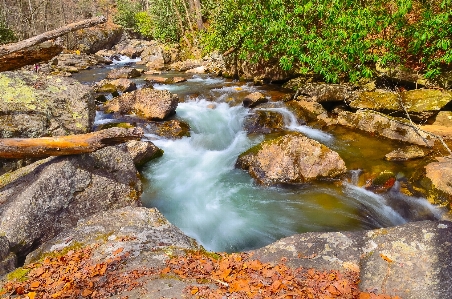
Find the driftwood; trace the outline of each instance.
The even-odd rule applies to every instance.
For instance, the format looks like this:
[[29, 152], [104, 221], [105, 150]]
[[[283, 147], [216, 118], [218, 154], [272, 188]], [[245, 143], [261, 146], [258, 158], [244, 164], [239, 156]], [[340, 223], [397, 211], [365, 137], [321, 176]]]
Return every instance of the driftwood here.
[[91, 133], [75, 135], [56, 137], [28, 138], [12, 138], [0, 139], [0, 158], [24, 158], [57, 156], [77, 154], [93, 152], [106, 146], [115, 145], [128, 141], [141, 139], [143, 135], [142, 129], [136, 128], [131, 129], [115, 128], [112, 128]]
[[61, 36], [74, 31], [104, 23], [107, 21], [105, 17], [101, 16], [95, 18], [83, 20], [78, 22], [72, 23], [54, 30], [49, 31], [25, 40], [20, 41], [16, 43], [13, 43], [2, 46], [0, 46], [0, 57], [28, 48], [48, 40], [54, 39]]

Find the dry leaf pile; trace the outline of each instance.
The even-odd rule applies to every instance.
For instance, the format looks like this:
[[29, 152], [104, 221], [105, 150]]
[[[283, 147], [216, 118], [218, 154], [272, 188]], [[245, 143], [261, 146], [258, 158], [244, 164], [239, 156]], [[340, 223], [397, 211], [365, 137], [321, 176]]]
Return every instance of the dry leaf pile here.
[[197, 298], [219, 299], [223, 298], [236, 299], [252, 298], [261, 299], [273, 299], [312, 298], [326, 299], [330, 298], [393, 299], [401, 298], [362, 292], [358, 291], [359, 274], [355, 272], [342, 273], [338, 271], [318, 271], [314, 269], [298, 269], [294, 270], [288, 267], [283, 260], [277, 264], [266, 263], [253, 259], [251, 255], [245, 253], [235, 254], [223, 254], [219, 256], [207, 255], [201, 251], [187, 255], [174, 258], [168, 262], [168, 267], [163, 270], [162, 274], [173, 273], [184, 279], [188, 278], [197, 279], [199, 283], [208, 282], [216, 284], [217, 288], [213, 289], [208, 286], [190, 286], [186, 291]]
[[66, 254], [56, 257], [46, 257], [42, 262], [30, 264], [24, 267], [24, 270], [29, 270], [25, 281], [11, 281], [4, 284], [1, 294], [3, 299], [9, 297], [35, 299], [41, 298], [45, 299], [64, 298], [107, 298], [113, 295], [118, 294], [126, 290], [131, 290], [142, 285], [136, 279], [156, 273], [148, 269], [134, 270], [126, 273], [117, 271], [121, 264], [129, 255], [128, 253], [122, 254], [123, 248], [117, 250], [113, 253], [113, 257], [108, 259], [101, 263], [94, 263], [90, 258], [95, 247], [87, 247], [76, 251], [70, 251]]

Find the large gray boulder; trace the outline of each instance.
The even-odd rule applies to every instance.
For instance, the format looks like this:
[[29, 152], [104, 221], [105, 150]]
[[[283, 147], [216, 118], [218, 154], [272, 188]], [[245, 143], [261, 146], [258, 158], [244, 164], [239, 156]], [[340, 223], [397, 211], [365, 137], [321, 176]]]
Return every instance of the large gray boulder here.
[[42, 75], [26, 71], [0, 73], [0, 138], [20, 137], [25, 138], [48, 136], [57, 136], [86, 133], [91, 130], [94, 120], [96, 110], [92, 88], [81, 84], [74, 79]]
[[390, 228], [386, 228], [369, 231], [349, 232], [307, 233], [286, 238], [258, 250], [253, 251], [253, 257], [265, 262], [279, 261], [284, 257], [291, 268], [299, 268], [334, 269], [344, 271], [356, 271], [360, 273], [360, 290], [412, 299], [422, 299], [426, 298], [437, 299], [450, 297], [450, 282], [452, 275], [452, 222], [446, 222], [423, 221]]
[[104, 108], [107, 113], [134, 114], [139, 117], [149, 120], [162, 120], [175, 113], [179, 100], [177, 96], [165, 90], [155, 90], [151, 88], [146, 88], [138, 90], [132, 92], [123, 94], [119, 97], [105, 103]]
[[0, 235], [6, 236], [10, 243], [11, 251], [22, 256], [27, 253], [37, 245], [48, 240], [66, 228], [74, 226], [78, 220], [98, 212], [128, 206], [140, 206], [139, 197], [141, 193], [141, 182], [131, 156], [126, 150], [119, 147], [107, 147], [89, 154], [50, 158], [34, 165], [30, 165], [25, 169], [16, 170], [22, 175], [6, 174], [11, 178], [8, 184], [0, 188]]
[[430, 201], [440, 205], [448, 206], [452, 204], [452, 156], [447, 156], [445, 157], [437, 157], [436, 159], [437, 161], [432, 162], [425, 166], [425, 174], [426, 180], [424, 180], [424, 186], [428, 191], [428, 196]]
[[338, 154], [318, 142], [298, 133], [291, 133], [275, 139], [263, 142], [240, 155], [236, 163], [236, 166], [248, 171], [252, 177], [256, 179], [259, 184], [270, 185], [284, 183], [303, 183], [322, 178], [331, 178], [339, 175], [345, 173], [346, 169], [345, 163]]

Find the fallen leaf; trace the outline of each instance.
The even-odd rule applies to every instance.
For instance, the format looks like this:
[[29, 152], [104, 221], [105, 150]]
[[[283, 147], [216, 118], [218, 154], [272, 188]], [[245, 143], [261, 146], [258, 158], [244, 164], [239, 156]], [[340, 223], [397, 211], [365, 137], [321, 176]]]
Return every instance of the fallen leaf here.
[[40, 282], [39, 281], [35, 281], [30, 284], [30, 288], [33, 290], [37, 289], [40, 285]]
[[195, 288], [194, 286], [191, 290], [191, 294], [194, 295], [197, 293], [198, 293], [199, 289], [199, 288], [195, 286]]
[[390, 263], [394, 261], [387, 256], [380, 253], [381, 258], [387, 262]]
[[116, 255], [120, 253], [125, 249], [121, 247], [122, 248], [119, 248], [112, 253], [114, 255]]
[[90, 296], [93, 292], [93, 290], [89, 289], [84, 289], [82, 292], [82, 296], [85, 297], [86, 297]]
[[34, 299], [36, 295], [36, 292], [29, 292], [27, 295], [28, 298], [30, 299]]

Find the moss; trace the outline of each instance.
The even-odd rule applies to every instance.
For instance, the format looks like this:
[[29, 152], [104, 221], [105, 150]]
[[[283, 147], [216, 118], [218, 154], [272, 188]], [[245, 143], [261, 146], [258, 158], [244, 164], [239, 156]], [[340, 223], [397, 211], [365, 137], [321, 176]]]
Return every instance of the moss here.
[[43, 261], [47, 257], [51, 258], [60, 257], [65, 255], [69, 252], [73, 250], [75, 251], [80, 249], [84, 247], [86, 245], [80, 242], [74, 241], [69, 245], [60, 250], [48, 252], [42, 252], [35, 257], [37, 258], [33, 258], [30, 262], [39, 262]]
[[24, 81], [18, 80], [14, 80], [9, 77], [5, 75], [0, 75], [0, 96], [5, 104], [6, 103], [19, 104], [23, 105], [28, 109], [32, 110], [36, 109], [37, 100], [35, 96], [35, 90], [31, 87], [27, 85]]
[[10, 281], [18, 281], [22, 282], [27, 280], [28, 278], [28, 273], [32, 270], [28, 269], [25, 269], [21, 267], [20, 267], [11, 272], [7, 275], [7, 280]]

